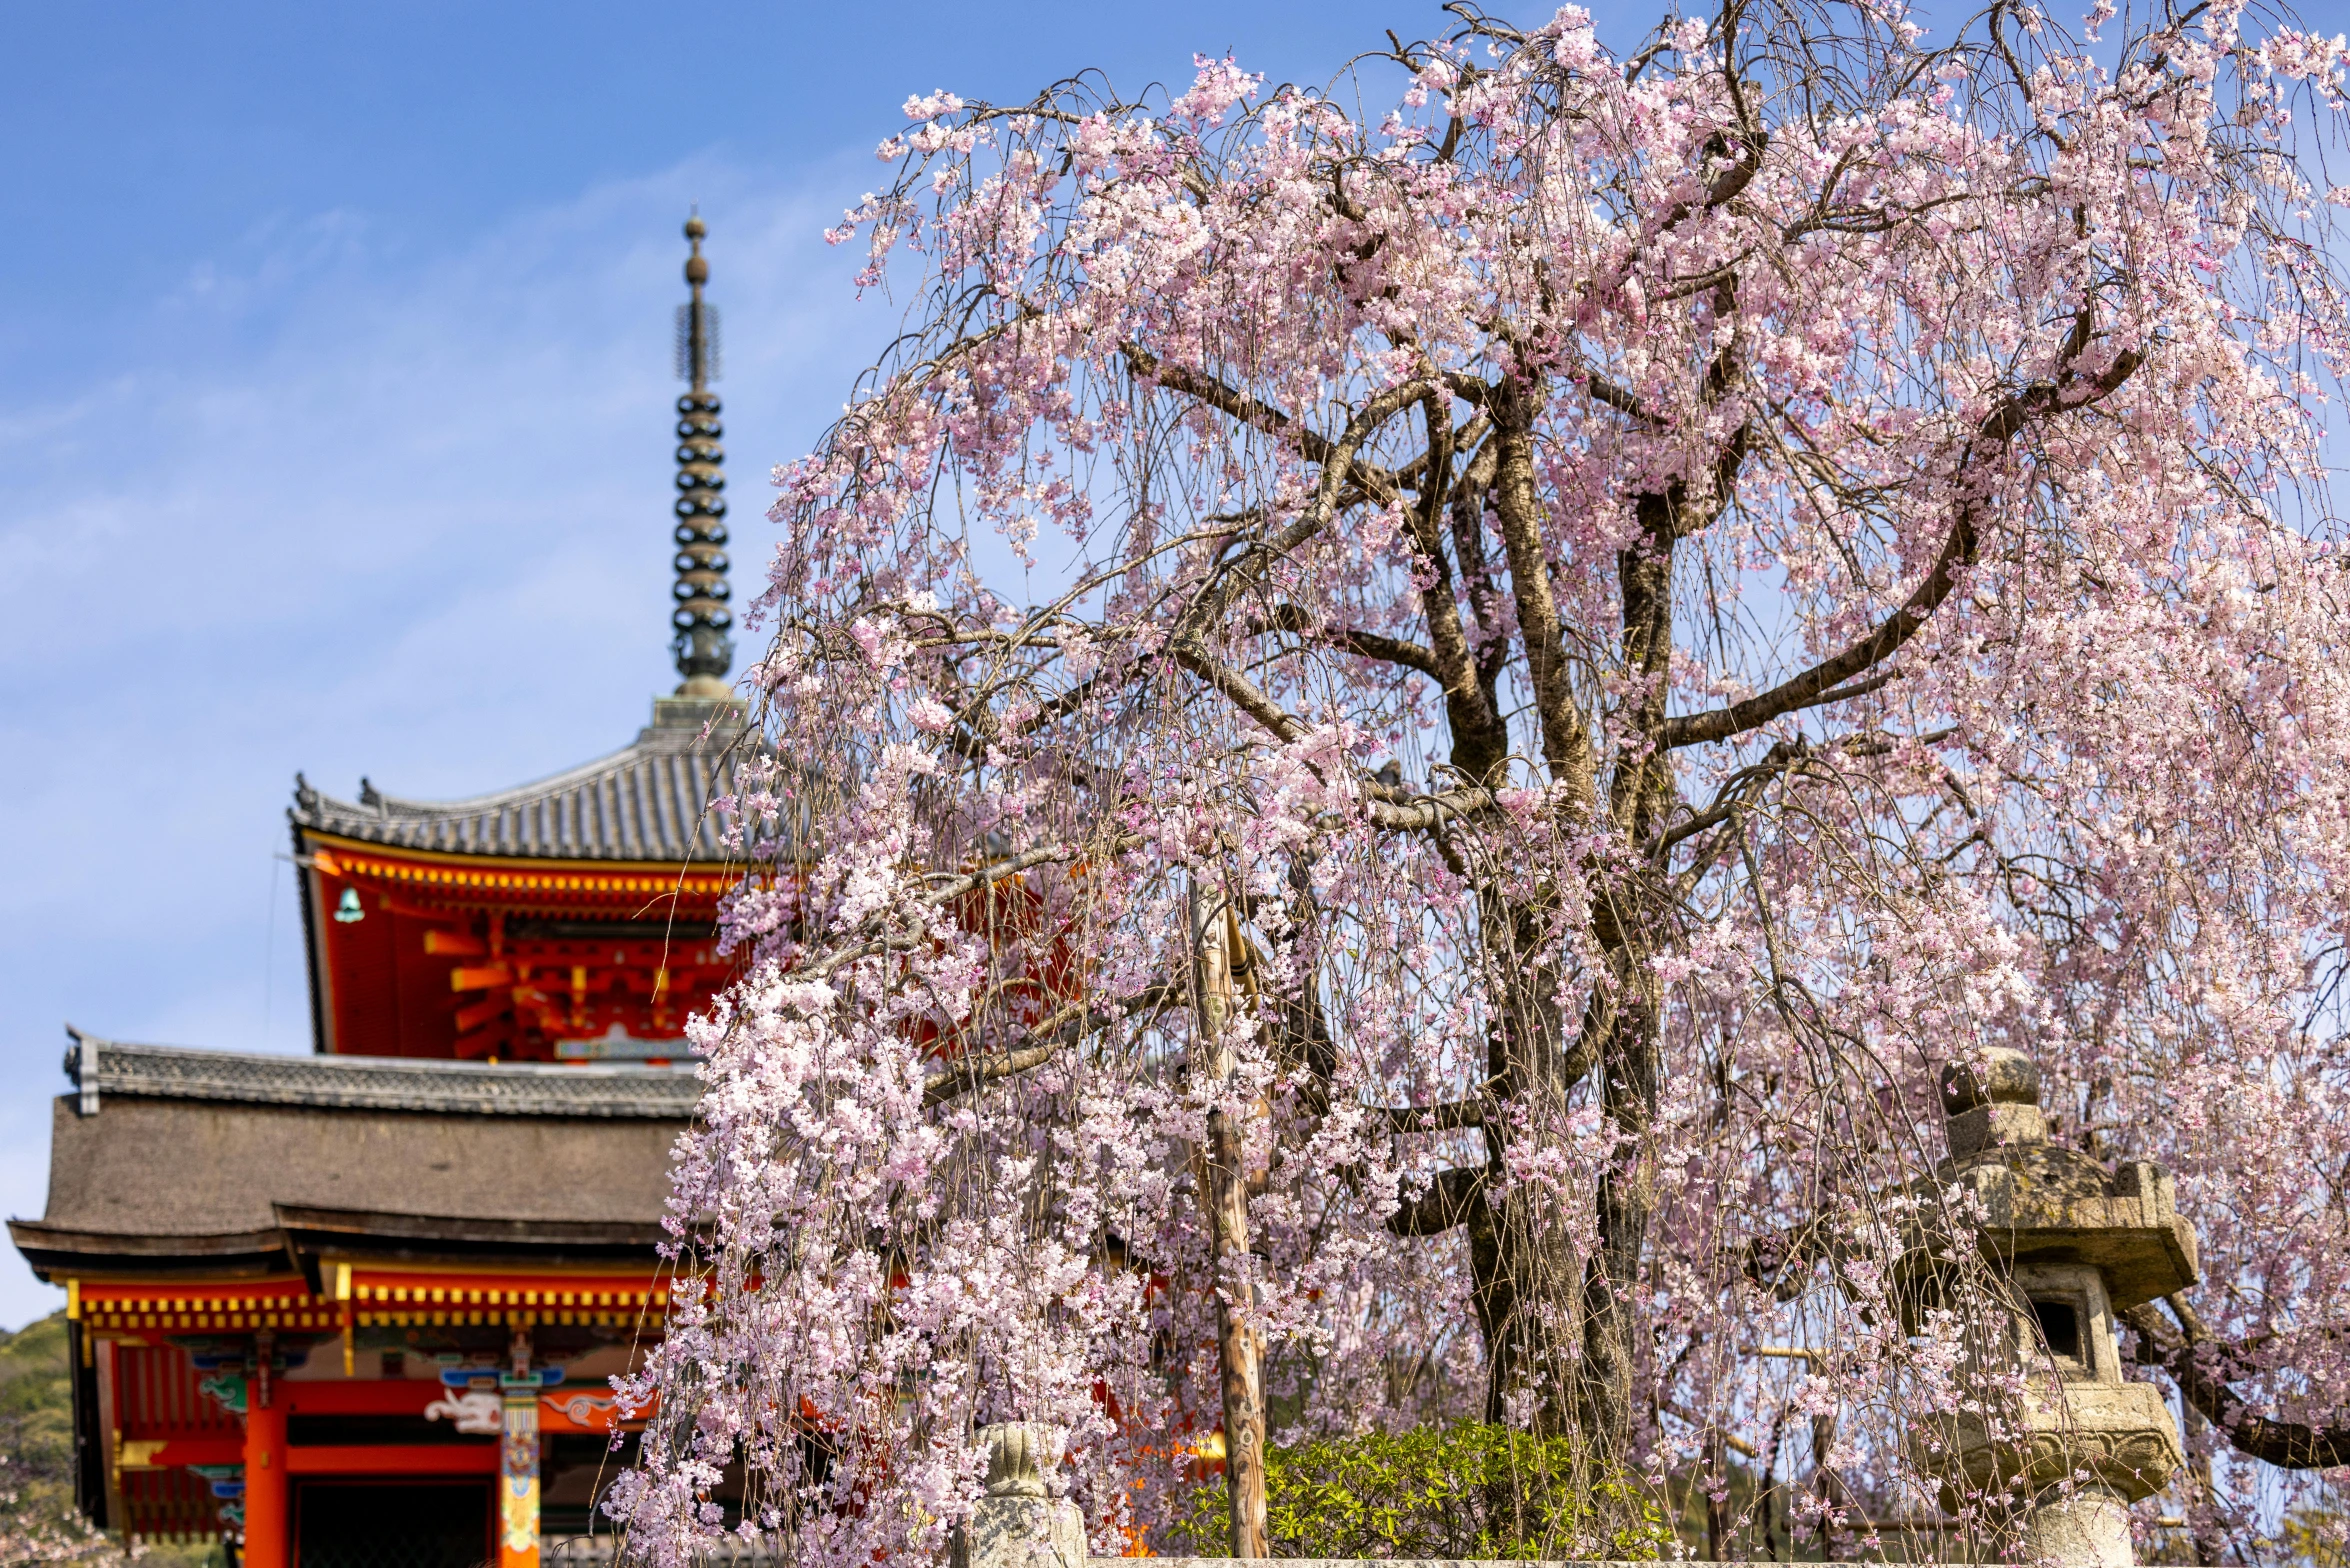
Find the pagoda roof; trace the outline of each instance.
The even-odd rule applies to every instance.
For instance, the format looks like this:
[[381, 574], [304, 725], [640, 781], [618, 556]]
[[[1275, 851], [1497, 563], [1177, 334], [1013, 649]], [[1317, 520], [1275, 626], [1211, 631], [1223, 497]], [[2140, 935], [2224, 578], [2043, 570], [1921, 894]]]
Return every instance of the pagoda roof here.
[[41, 1220], [10, 1222], [12, 1239], [39, 1272], [62, 1275], [282, 1271], [290, 1259], [311, 1270], [319, 1253], [448, 1258], [484, 1254], [575, 1261], [651, 1257], [667, 1209], [669, 1147], [691, 1118], [701, 1085], [691, 1071], [627, 1066], [562, 1067], [235, 1053], [128, 1044], [77, 1033], [66, 1064], [79, 1090], [54, 1100], [49, 1193]]
[[711, 807], [712, 800], [732, 793], [744, 730], [739, 705], [730, 700], [658, 698], [653, 721], [632, 744], [601, 758], [534, 782], [473, 797], [434, 801], [381, 794], [363, 779], [358, 801], [326, 796], [299, 775], [290, 819], [301, 829], [370, 843], [432, 852], [527, 858], [677, 863], [728, 859], [725, 838], [734, 818]]

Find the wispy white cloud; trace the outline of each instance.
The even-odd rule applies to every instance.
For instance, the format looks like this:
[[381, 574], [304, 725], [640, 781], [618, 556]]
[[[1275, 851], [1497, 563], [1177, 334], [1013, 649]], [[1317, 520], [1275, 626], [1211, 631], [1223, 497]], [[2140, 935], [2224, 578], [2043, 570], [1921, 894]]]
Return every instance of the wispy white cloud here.
[[[671, 455], [670, 307], [682, 294], [678, 227], [689, 199], [701, 202], [727, 335], [725, 395], [738, 583], [757, 571], [766, 470], [800, 452], [839, 408], [852, 375], [895, 326], [892, 307], [852, 303], [849, 260], [818, 237], [870, 174], [855, 158], [778, 175], [709, 156], [510, 218], [460, 251], [422, 256], [347, 210], [270, 224], [141, 306], [134, 353], [0, 415], [0, 826], [8, 875], [0, 880], [0, 1062], [16, 1092], [0, 1100], [0, 1206], [19, 1216], [42, 1211], [48, 1110], [66, 1018], [105, 1033], [230, 1047], [307, 1048], [308, 1013], [281, 817], [295, 769], [344, 792], [364, 773], [401, 794], [464, 794], [551, 772], [626, 741], [673, 677], [665, 655]], [[0, 1268], [0, 1323], [27, 1319], [52, 1301], [11, 1254]]]

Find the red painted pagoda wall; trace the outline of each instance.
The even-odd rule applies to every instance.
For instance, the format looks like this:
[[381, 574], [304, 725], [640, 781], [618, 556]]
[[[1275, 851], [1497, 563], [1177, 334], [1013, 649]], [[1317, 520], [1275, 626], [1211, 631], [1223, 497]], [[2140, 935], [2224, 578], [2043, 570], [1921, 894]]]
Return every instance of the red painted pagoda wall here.
[[586, 861], [528, 861], [427, 854], [306, 836], [314, 988], [322, 1049], [337, 1054], [512, 1060], [663, 1059], [662, 1043], [681, 1041], [687, 1016], [706, 1007], [733, 971], [733, 960], [717, 951], [714, 934], [718, 898], [734, 883], [728, 873]]

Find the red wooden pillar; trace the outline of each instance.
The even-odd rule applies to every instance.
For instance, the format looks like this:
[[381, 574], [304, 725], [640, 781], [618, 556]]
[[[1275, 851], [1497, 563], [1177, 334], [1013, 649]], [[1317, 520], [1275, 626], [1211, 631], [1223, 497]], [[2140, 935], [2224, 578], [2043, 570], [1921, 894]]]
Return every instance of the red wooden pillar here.
[[287, 1452], [286, 1413], [283, 1405], [265, 1404], [266, 1385], [258, 1380], [250, 1385], [244, 1437], [244, 1568], [292, 1568]]

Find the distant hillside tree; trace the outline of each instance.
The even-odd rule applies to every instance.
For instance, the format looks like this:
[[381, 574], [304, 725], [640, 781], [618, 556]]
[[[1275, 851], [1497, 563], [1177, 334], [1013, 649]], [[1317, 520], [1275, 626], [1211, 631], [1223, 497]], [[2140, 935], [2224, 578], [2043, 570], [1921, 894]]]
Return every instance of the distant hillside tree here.
[[0, 1564], [89, 1564], [96, 1568], [129, 1560], [115, 1542], [86, 1523], [74, 1506], [71, 1382], [65, 1320], [61, 1313], [38, 1321], [14, 1334], [0, 1333]]

